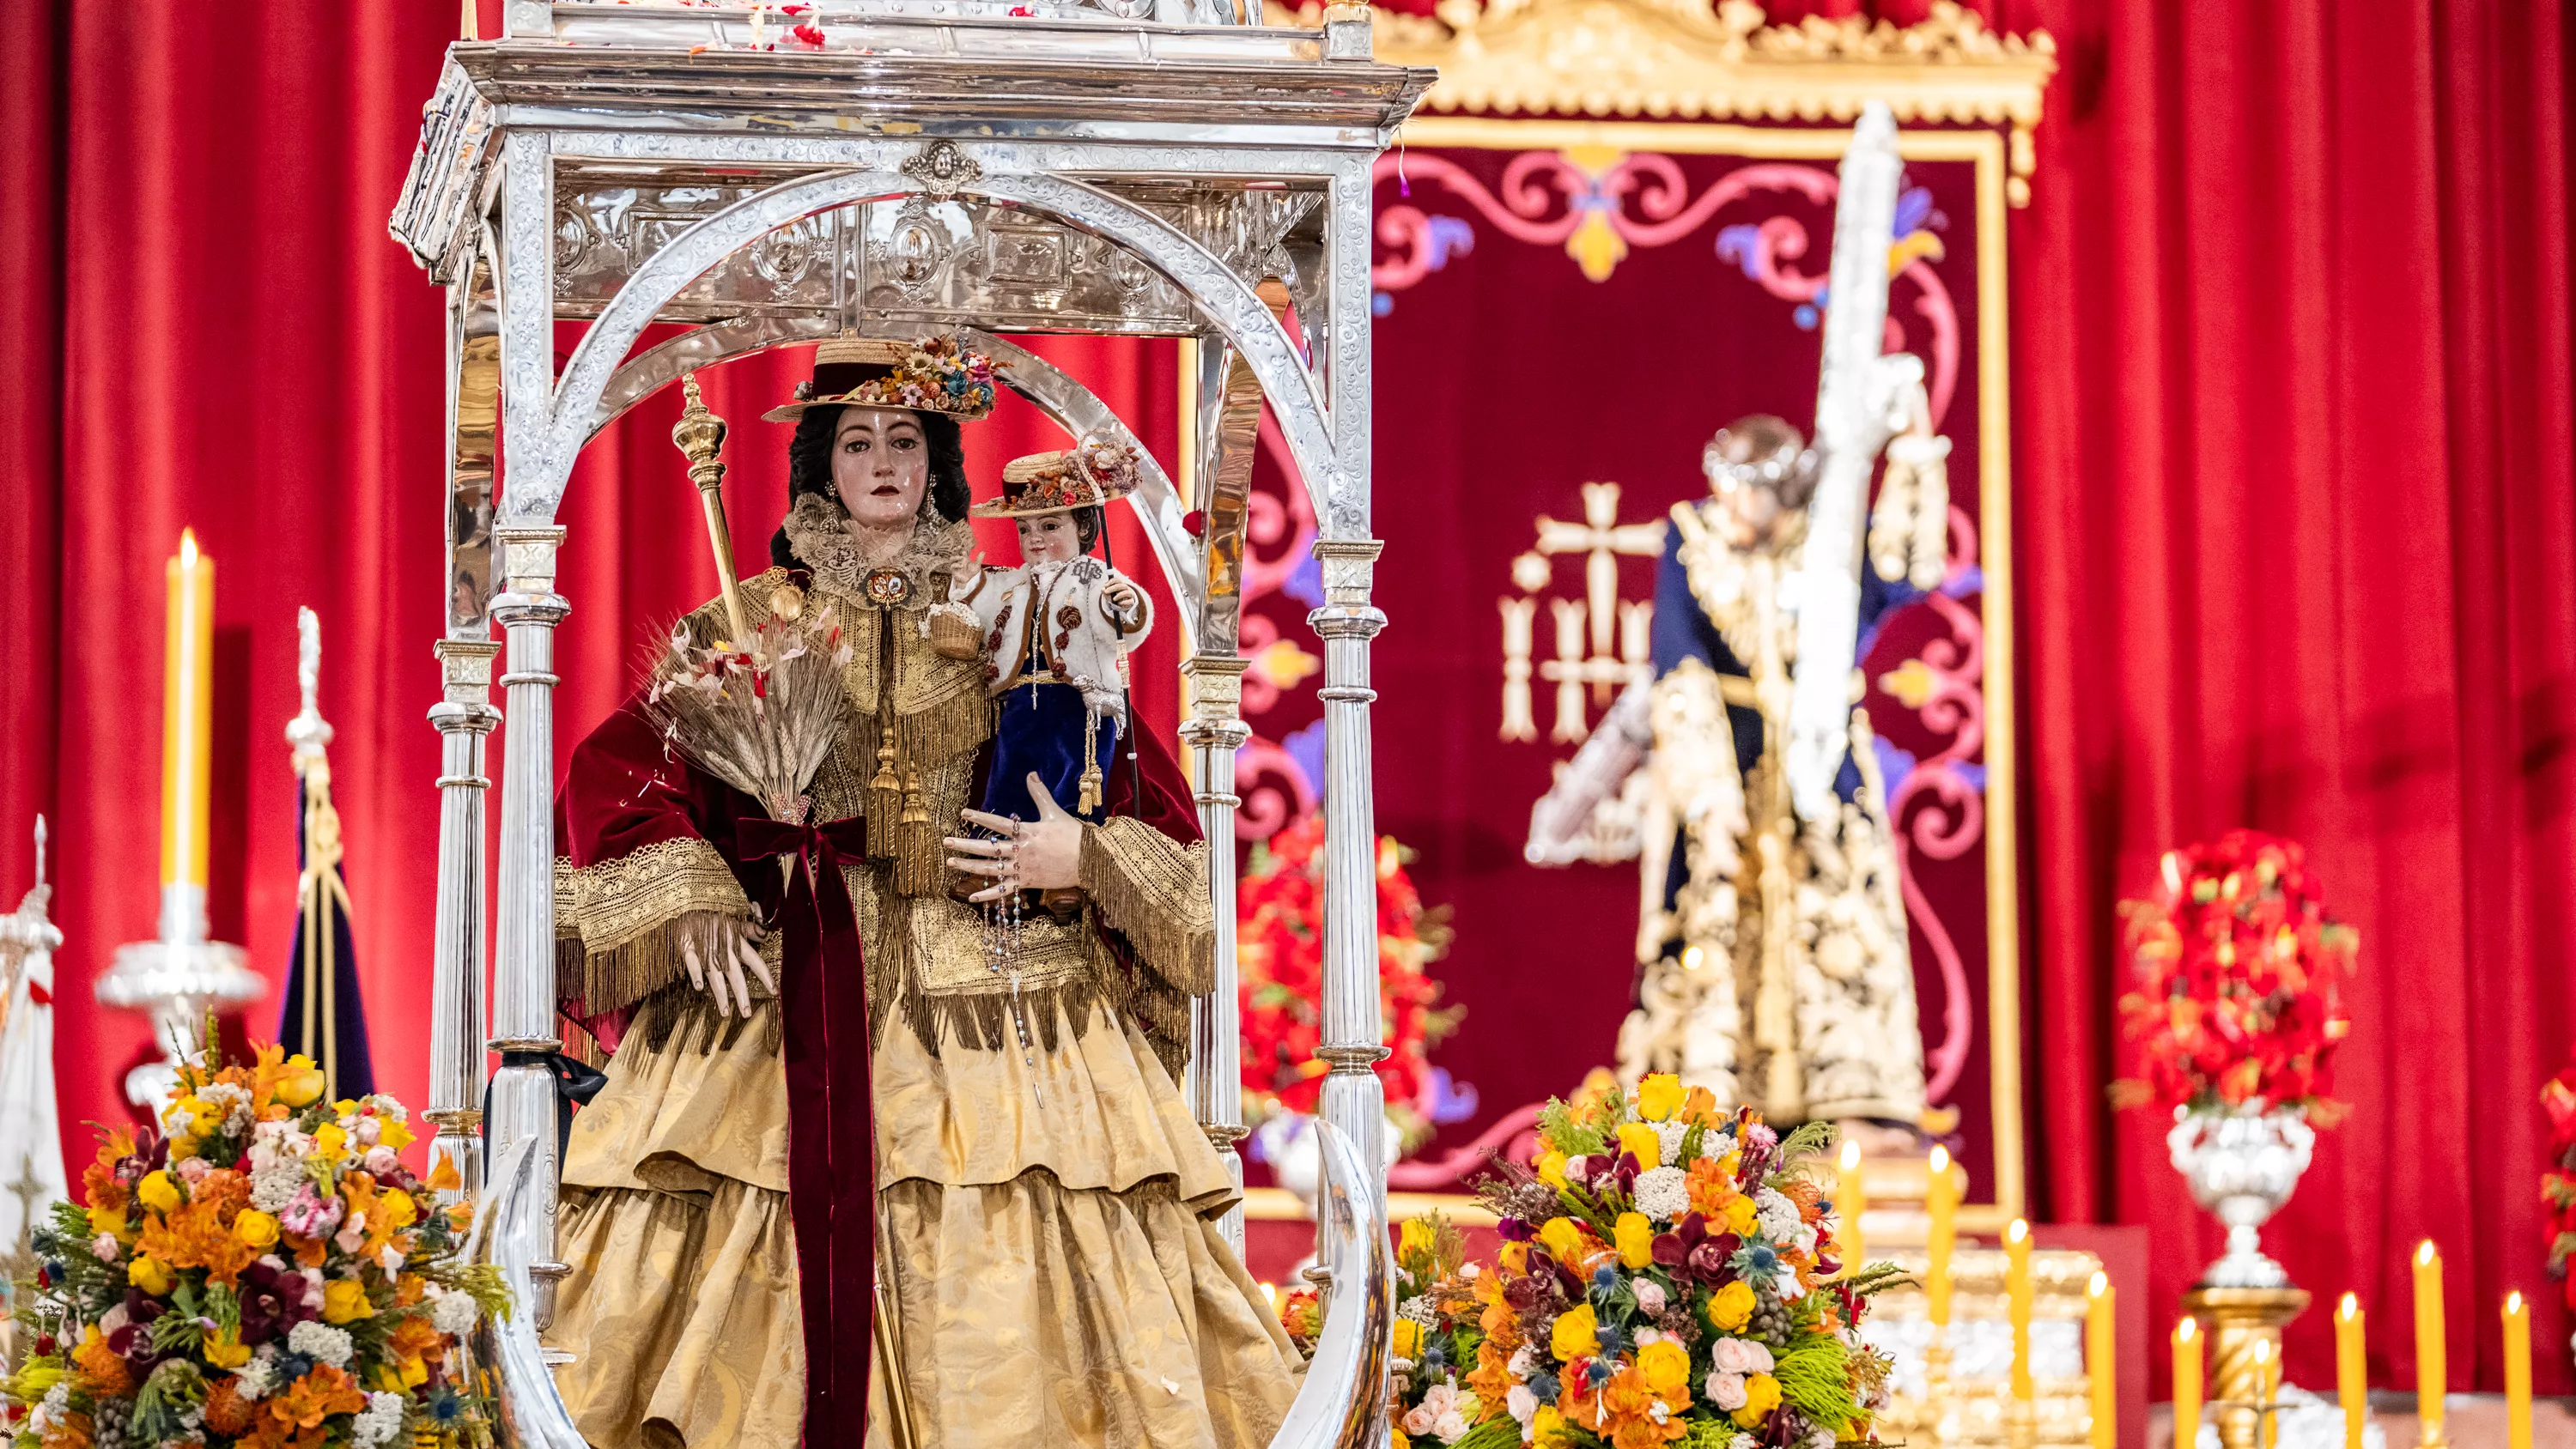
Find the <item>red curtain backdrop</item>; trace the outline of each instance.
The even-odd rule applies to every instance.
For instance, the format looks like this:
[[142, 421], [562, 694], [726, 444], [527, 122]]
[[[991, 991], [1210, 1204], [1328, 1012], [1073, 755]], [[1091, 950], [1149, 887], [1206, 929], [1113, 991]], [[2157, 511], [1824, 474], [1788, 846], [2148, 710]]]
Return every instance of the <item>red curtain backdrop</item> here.
[[[1978, 8], [2008, 28], [2048, 27], [2061, 47], [2031, 207], [2014, 220], [2014, 362], [2030, 886], [2033, 1166], [2046, 1216], [2150, 1225], [2157, 1322], [2218, 1242], [2164, 1162], [2160, 1123], [2110, 1114], [2101, 1087], [2114, 1073], [2112, 903], [2143, 888], [2163, 847], [2245, 823], [2305, 839], [2364, 949], [2340, 1094], [2351, 1105], [2270, 1241], [2322, 1303], [2293, 1333], [2293, 1378], [2328, 1382], [2325, 1309], [2349, 1285], [2373, 1313], [2373, 1369], [2383, 1383], [2411, 1376], [2404, 1256], [2425, 1235], [2450, 1256], [2453, 1385], [2498, 1385], [2496, 1301], [2511, 1287], [2540, 1298], [2538, 1386], [2565, 1393], [2567, 1321], [2541, 1282], [2537, 1084], [2568, 1047], [2576, 701], [2576, 438], [2571, 438], [2566, 35], [2553, 6], [2008, 0]], [[161, 560], [190, 523], [220, 566], [213, 925], [280, 977], [294, 899], [293, 788], [278, 730], [294, 709], [293, 610], [310, 602], [325, 620], [324, 693], [381, 1078], [415, 1101], [423, 1081], [436, 741], [426, 724], [440, 606], [440, 299], [383, 229], [455, 7], [0, 6], [0, 733], [0, 890], [24, 888], [32, 813], [54, 820], [65, 1134], [121, 1115], [114, 1078], [144, 1051], [141, 1024], [93, 1006], [88, 984], [117, 944], [153, 932]], [[675, 403], [663, 398], [595, 448], [567, 504], [566, 735], [610, 707], [650, 626], [710, 594], [713, 578], [664, 439]], [[736, 546], [756, 558], [779, 502], [778, 444], [754, 418], [794, 370], [775, 359], [718, 370], [709, 397], [737, 425]], [[1171, 349], [1068, 342], [1050, 348], [1169, 450]], [[974, 435], [976, 476], [1055, 436], [1023, 408]]]

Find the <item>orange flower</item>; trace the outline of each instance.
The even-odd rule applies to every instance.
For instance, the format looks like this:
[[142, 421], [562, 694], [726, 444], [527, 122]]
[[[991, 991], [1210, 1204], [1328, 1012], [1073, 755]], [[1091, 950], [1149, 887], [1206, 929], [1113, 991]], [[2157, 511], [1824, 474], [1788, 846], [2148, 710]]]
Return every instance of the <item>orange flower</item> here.
[[[1610, 1430], [1608, 1437], [1614, 1449], [1657, 1449], [1687, 1433], [1681, 1412], [1686, 1403], [1677, 1404], [1658, 1395], [1634, 1365], [1622, 1369], [1601, 1389], [1601, 1407]], [[1660, 1401], [1666, 1409], [1659, 1424], [1653, 1406]]]
[[218, 1213], [225, 1204], [215, 1199], [187, 1203], [166, 1218], [148, 1217], [138, 1244], [140, 1252], [173, 1268], [206, 1268], [210, 1280], [236, 1287], [241, 1272], [258, 1259], [262, 1250], [236, 1238]]
[[81, 1343], [73, 1351], [71, 1358], [84, 1387], [95, 1396], [122, 1397], [133, 1395], [137, 1386], [126, 1361], [109, 1347], [104, 1335], [92, 1324]]
[[1477, 1365], [1466, 1377], [1467, 1386], [1486, 1405], [1503, 1405], [1513, 1381], [1508, 1366], [1511, 1349], [1489, 1337], [1480, 1342], [1477, 1353]]
[[243, 1399], [239, 1394], [236, 1377], [226, 1376], [215, 1383], [209, 1392], [205, 1408], [205, 1427], [218, 1433], [229, 1436], [239, 1436], [251, 1427], [255, 1410], [254, 1402]]
[[1714, 1094], [1708, 1088], [1694, 1086], [1686, 1095], [1680, 1113], [1680, 1121], [1713, 1127], [1719, 1123], [1723, 1115]]
[[367, 1396], [345, 1371], [326, 1365], [317, 1365], [282, 1392], [269, 1400], [259, 1417], [255, 1440], [265, 1449], [282, 1449], [291, 1444], [300, 1449], [314, 1449], [326, 1438], [325, 1420], [334, 1413], [358, 1413], [368, 1406]]
[[1691, 1208], [1713, 1221], [1721, 1217], [1728, 1202], [1739, 1195], [1730, 1175], [1726, 1173], [1715, 1159], [1702, 1157], [1694, 1160], [1686, 1171], [1686, 1187]]
[[91, 1449], [93, 1424], [91, 1416], [85, 1413], [70, 1413], [57, 1420], [40, 1441], [40, 1449]]
[[403, 1318], [388, 1337], [386, 1344], [387, 1353], [400, 1365], [402, 1385], [406, 1390], [427, 1380], [427, 1364], [439, 1363], [443, 1358], [445, 1340], [425, 1314]]

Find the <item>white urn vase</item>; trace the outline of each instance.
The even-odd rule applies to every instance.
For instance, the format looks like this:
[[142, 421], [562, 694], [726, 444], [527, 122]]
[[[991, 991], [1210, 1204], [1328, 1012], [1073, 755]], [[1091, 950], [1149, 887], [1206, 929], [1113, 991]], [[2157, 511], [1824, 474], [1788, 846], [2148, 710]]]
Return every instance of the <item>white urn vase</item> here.
[[2176, 1124], [2167, 1136], [2172, 1164], [2183, 1174], [2199, 1204], [2228, 1228], [2227, 1251], [2203, 1272], [2196, 1288], [2274, 1288], [2291, 1286], [2285, 1269], [2261, 1250], [2260, 1228], [2290, 1197], [2312, 1158], [2314, 1131], [2305, 1120], [2304, 1107], [2267, 1108], [2258, 1102], [2227, 1112], [2196, 1112], [2186, 1107], [2176, 1108]]

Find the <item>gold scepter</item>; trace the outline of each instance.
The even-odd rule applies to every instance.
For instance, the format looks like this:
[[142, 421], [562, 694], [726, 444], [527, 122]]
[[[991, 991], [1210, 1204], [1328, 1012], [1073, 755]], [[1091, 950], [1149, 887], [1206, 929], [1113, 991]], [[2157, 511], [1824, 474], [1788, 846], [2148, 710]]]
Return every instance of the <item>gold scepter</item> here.
[[683, 375], [684, 409], [671, 435], [674, 443], [689, 461], [689, 478], [698, 491], [734, 647], [744, 647], [750, 636], [739, 595], [729, 531], [726, 524], [720, 492], [725, 466], [718, 457], [728, 426], [705, 406], [693, 372]]
[[[683, 376], [684, 409], [671, 437], [689, 463], [689, 478], [698, 490], [733, 645], [743, 648], [751, 638], [743, 609], [720, 492], [725, 466], [718, 458], [728, 425], [706, 407], [692, 371]], [[885, 1371], [890, 1437], [898, 1449], [914, 1449], [917, 1444], [901, 1349], [901, 1331], [894, 1314], [900, 1296], [888, 1291], [896, 1278], [882, 1199], [871, 1203], [877, 1216], [871, 1337], [876, 1356]], [[783, 868], [793, 870], [793, 858], [781, 862]], [[809, 1374], [821, 1366], [808, 1364]]]

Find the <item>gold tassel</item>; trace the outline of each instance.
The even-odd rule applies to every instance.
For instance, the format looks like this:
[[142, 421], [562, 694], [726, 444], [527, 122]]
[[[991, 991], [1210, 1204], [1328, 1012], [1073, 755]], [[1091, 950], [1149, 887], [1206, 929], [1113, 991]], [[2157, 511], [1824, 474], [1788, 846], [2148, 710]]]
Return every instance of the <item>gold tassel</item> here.
[[1097, 735], [1099, 716], [1096, 712], [1086, 712], [1085, 747], [1085, 765], [1079, 781], [1077, 812], [1088, 815], [1101, 805], [1103, 778], [1097, 760]]
[[930, 819], [925, 803], [920, 770], [915, 766], [906, 769], [901, 808], [898, 823], [906, 826], [926, 823]]
[[876, 753], [877, 769], [869, 784], [870, 791], [897, 791], [900, 786], [894, 767], [897, 755], [893, 728], [889, 725], [882, 730], [881, 741]]

